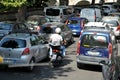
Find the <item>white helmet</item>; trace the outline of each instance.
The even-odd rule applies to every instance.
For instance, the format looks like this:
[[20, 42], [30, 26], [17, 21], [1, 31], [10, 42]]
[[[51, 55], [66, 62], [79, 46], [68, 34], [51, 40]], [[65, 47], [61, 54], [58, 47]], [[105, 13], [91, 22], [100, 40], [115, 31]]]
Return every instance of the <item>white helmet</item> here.
[[57, 28], [56, 27], [55, 32], [59, 34], [60, 32], [61, 34], [61, 28]]

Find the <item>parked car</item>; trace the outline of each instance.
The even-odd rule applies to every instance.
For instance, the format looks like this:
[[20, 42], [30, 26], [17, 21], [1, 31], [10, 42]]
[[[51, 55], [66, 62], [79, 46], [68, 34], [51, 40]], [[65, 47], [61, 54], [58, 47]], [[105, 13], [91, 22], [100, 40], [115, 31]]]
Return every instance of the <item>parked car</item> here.
[[116, 9], [115, 9], [113, 5], [109, 4], [103, 4], [102, 7], [104, 15], [106, 16], [110, 13], [112, 12], [116, 12], [118, 10]]
[[20, 22], [6, 21], [2, 21], [4, 22], [0, 22], [0, 40], [5, 36], [11, 33], [19, 31], [25, 32], [29, 32], [31, 30], [28, 29], [28, 25], [24, 23]]
[[60, 22], [50, 22], [43, 24], [41, 27], [40, 31], [40, 35], [44, 36], [45, 40], [48, 41], [51, 35], [55, 33], [55, 29], [58, 27], [61, 28], [61, 34], [66, 42], [66, 45], [74, 41], [74, 38], [72, 34], [72, 30], [64, 23]]
[[104, 16], [102, 19], [103, 22], [108, 23], [111, 27], [111, 28], [114, 32], [117, 39], [119, 39], [120, 37], [120, 31], [117, 31], [117, 28], [120, 24], [120, 18], [117, 16]]
[[29, 29], [33, 31], [34, 32], [38, 33], [40, 29], [40, 26], [45, 23], [48, 22], [50, 22], [50, 19], [47, 17], [40, 15], [31, 15], [30, 17], [29, 15], [26, 21], [26, 23], [30, 24]]
[[120, 12], [112, 12], [107, 15], [109, 16], [116, 16], [120, 17]]
[[119, 65], [118, 67], [119, 63], [118, 56], [116, 59], [116, 64], [115, 62], [111, 62], [110, 59], [108, 62], [104, 61], [101, 61], [100, 63], [102, 67], [102, 73], [103, 79], [101, 80], [119, 80], [120, 79], [119, 70]]
[[105, 30], [109, 30], [112, 31], [110, 24], [109, 26], [108, 23], [102, 22], [88, 22], [88, 23], [84, 25], [84, 29], [82, 30], [89, 29], [100, 29], [101, 31], [101, 29]]
[[49, 49], [49, 45], [45, 43], [45, 42], [41, 36], [38, 37], [37, 35], [29, 33], [14, 33], [10, 34], [6, 36], [1, 40], [0, 45], [0, 65], [7, 65], [9, 67], [24, 67], [28, 70], [30, 70], [30, 71], [34, 69], [35, 63], [37, 63], [37, 62], [42, 60], [48, 57]]
[[110, 60], [114, 62], [116, 62], [116, 60], [115, 60], [117, 56], [118, 52], [118, 47], [115, 39], [115, 35], [110, 32], [112, 31], [106, 30], [91, 29], [89, 30], [84, 30], [81, 35], [80, 38], [79, 43], [78, 41], [77, 54], [77, 66], [78, 68], [83, 67], [81, 66], [85, 64], [96, 65], [100, 65], [100, 62], [104, 60], [106, 63], [109, 59]]
[[58, 22], [65, 22], [67, 18], [68, 18], [74, 15], [73, 12], [74, 14], [74, 8], [70, 6], [48, 6], [50, 7], [45, 7], [44, 10], [45, 15], [44, 13], [44, 15], [49, 18], [50, 18], [50, 21], [52, 21], [55, 22], [53, 21]]
[[80, 17], [82, 17], [88, 19], [88, 21], [92, 22], [96, 22], [101, 20], [102, 18], [102, 16], [101, 9], [97, 8], [83, 8], [82, 10], [81, 8]]
[[79, 36], [81, 31], [84, 27], [84, 23], [85, 24], [89, 21], [85, 18], [75, 17], [71, 17], [66, 20], [66, 24], [70, 27], [73, 33], [73, 35]]

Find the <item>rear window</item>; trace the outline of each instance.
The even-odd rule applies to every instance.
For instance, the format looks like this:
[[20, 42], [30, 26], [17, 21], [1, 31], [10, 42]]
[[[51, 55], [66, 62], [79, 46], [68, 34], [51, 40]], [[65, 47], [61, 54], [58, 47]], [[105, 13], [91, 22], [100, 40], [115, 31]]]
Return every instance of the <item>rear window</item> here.
[[1, 47], [8, 48], [22, 48], [26, 47], [26, 41], [21, 39], [17, 39], [9, 38], [5, 38], [1, 41], [0, 45]]
[[10, 30], [13, 25], [11, 24], [4, 23], [0, 24], [0, 30]]
[[116, 21], [110, 20], [112, 21], [103, 21], [105, 22], [109, 24], [109, 25], [113, 27], [116, 27], [120, 24]]
[[81, 39], [82, 43], [81, 46], [91, 48], [107, 48], [108, 47], [108, 43], [107, 38], [108, 37], [101, 35], [87, 34], [83, 36], [82, 37], [82, 41]]
[[59, 9], [55, 9], [49, 8], [51, 9], [46, 9], [46, 15], [51, 16], [59, 16], [60, 14], [60, 10]]
[[54, 31], [54, 29], [50, 27], [42, 27], [40, 31], [40, 33], [47, 33], [47, 34], [55, 32]]
[[81, 22], [78, 20], [70, 20], [69, 19], [68, 24], [76, 24]]

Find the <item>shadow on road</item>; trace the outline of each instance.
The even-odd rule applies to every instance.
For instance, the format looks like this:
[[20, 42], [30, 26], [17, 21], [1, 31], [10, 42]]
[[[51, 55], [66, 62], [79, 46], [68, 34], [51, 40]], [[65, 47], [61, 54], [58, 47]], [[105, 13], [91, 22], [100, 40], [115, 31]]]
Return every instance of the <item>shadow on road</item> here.
[[[25, 69], [21, 68], [5, 68], [1, 67], [0, 70], [0, 80], [43, 80], [56, 79], [56, 78], [61, 76], [64, 77], [70, 76], [65, 74], [66, 73], [67, 73], [75, 71], [73, 68], [68, 66], [71, 62], [73, 62], [73, 60], [72, 60], [68, 57], [67, 56], [64, 60], [64, 61], [61, 66], [54, 68], [50, 68], [50, 67], [46, 61], [44, 62], [38, 63], [41, 64], [41, 65], [35, 67], [35, 69], [31, 72], [27, 72], [23, 70]], [[67, 66], [66, 68], [63, 66]]]

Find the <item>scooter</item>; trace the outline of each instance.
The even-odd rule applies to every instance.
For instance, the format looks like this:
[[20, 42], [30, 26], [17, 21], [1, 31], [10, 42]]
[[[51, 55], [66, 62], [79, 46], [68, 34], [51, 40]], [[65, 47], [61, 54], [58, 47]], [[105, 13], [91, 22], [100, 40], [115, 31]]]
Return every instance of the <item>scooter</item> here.
[[52, 50], [52, 55], [51, 55], [49, 64], [52, 68], [55, 67], [59, 66], [62, 62], [63, 57], [61, 53], [63, 52], [61, 51], [60, 47], [51, 46]]

